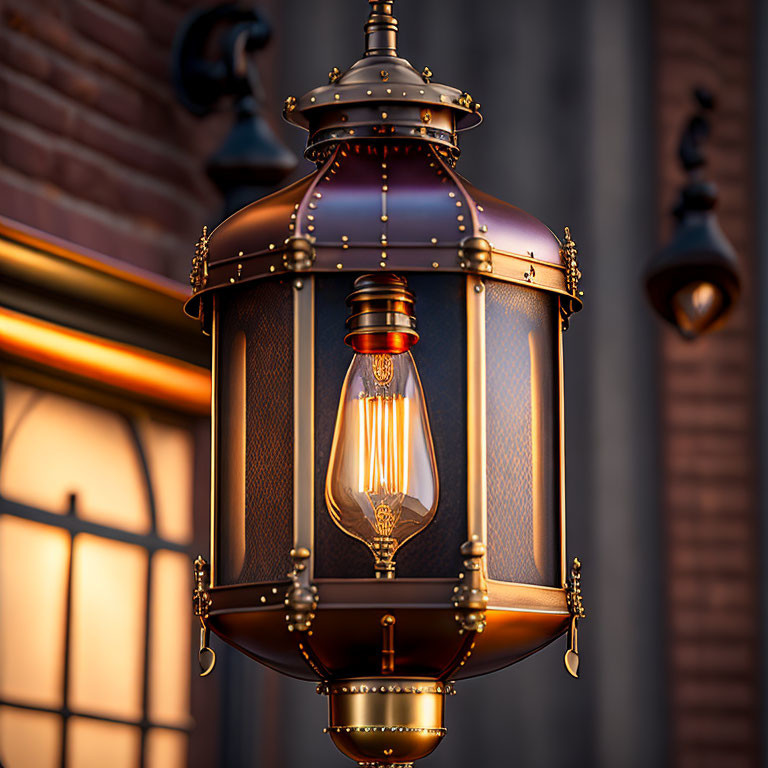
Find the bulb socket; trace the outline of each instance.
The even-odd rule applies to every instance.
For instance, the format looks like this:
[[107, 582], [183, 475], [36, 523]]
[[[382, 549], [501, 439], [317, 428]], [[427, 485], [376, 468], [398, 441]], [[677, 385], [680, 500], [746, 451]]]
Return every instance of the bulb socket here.
[[404, 277], [389, 273], [366, 274], [355, 280], [353, 292], [346, 299], [351, 312], [346, 322], [347, 330], [345, 342], [357, 352], [367, 354], [398, 354], [408, 350], [419, 340], [414, 312], [414, 296], [407, 286], [407, 281]]

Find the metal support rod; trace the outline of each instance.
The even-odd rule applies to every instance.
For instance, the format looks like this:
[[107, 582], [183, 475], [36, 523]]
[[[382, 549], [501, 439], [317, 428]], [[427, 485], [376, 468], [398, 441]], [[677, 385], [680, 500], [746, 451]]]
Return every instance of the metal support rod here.
[[370, 0], [371, 11], [365, 27], [366, 37], [366, 47], [365, 56], [397, 56], [397, 39], [398, 23], [396, 18], [392, 15], [393, 7], [393, 2], [381, 2], [377, 0]]

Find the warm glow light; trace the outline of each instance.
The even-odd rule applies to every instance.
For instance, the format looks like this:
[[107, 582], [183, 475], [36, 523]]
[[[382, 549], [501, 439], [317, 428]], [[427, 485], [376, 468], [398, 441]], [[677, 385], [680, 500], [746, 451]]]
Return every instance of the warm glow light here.
[[193, 533], [192, 506], [194, 455], [194, 442], [192, 434], [186, 429], [157, 421], [144, 419], [139, 426], [152, 481], [156, 508], [158, 534], [165, 539], [185, 544], [191, 541]]
[[150, 768], [185, 768], [187, 764], [187, 736], [182, 733], [166, 729], [152, 728], [147, 734], [145, 767]]
[[206, 370], [171, 358], [59, 326], [0, 307], [0, 349], [10, 355], [81, 376], [158, 400], [177, 408], [203, 414], [208, 412], [210, 405], [210, 375]]
[[65, 611], [70, 538], [65, 530], [5, 515], [0, 517], [0, 582], [3, 586], [0, 596], [0, 699], [57, 707], [62, 706], [63, 657], [66, 622]]
[[367, 495], [369, 499], [394, 494], [399, 496], [407, 494], [409, 441], [408, 426], [409, 400], [401, 395], [388, 396], [362, 397], [358, 399], [358, 420], [359, 474], [358, 491]]
[[179, 552], [159, 551], [153, 559], [152, 600], [151, 611], [149, 717], [155, 722], [184, 726], [189, 725], [189, 698], [190, 656], [184, 651], [191, 647], [191, 610], [189, 596], [190, 563], [188, 558]]
[[326, 498], [331, 516], [344, 531], [366, 543], [376, 555], [377, 570], [391, 572], [391, 567], [384, 568], [398, 547], [425, 527], [434, 516], [438, 495], [437, 473], [423, 392], [410, 352], [395, 354], [356, 354], [343, 384], [326, 484]]
[[70, 398], [7, 381], [5, 387], [3, 458], [0, 468], [0, 494], [9, 499], [52, 512], [63, 513], [68, 511], [70, 494], [75, 494], [78, 517], [140, 533], [149, 532], [150, 516], [145, 480], [135, 442], [125, 419], [114, 412]]
[[77, 768], [134, 768], [139, 765], [140, 743], [140, 730], [136, 727], [75, 717], [69, 720], [68, 732], [67, 765]]
[[0, 707], [0, 762], [7, 768], [58, 768], [61, 764], [60, 756], [61, 742], [61, 721], [57, 715], [35, 712], [9, 707]]
[[678, 329], [684, 337], [691, 339], [697, 336], [709, 328], [722, 315], [725, 298], [721, 288], [707, 281], [697, 281], [688, 284], [679, 289], [672, 297], [672, 306]]
[[[70, 676], [70, 706], [81, 711], [96, 712], [137, 721], [142, 717], [142, 683], [143, 675], [147, 554], [141, 547], [81, 534], [76, 537], [74, 546]], [[178, 652], [186, 655], [186, 647], [181, 647]]]

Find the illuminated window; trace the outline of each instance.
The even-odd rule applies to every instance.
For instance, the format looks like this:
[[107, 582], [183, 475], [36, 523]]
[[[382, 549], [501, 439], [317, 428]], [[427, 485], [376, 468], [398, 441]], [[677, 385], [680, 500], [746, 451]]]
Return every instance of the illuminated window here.
[[143, 409], [131, 414], [6, 378], [1, 380], [2, 451], [0, 455], [0, 764], [6, 768], [180, 768], [186, 765], [190, 727], [191, 615], [189, 549], [193, 536], [192, 504], [193, 432], [181, 417]]

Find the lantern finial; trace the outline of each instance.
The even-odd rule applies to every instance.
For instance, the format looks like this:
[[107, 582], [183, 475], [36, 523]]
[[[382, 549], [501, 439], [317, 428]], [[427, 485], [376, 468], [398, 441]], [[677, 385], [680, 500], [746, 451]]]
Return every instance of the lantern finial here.
[[397, 38], [398, 24], [397, 20], [392, 14], [393, 2], [382, 2], [378, 0], [369, 0], [371, 8], [369, 17], [365, 26], [366, 36], [366, 47], [365, 56], [397, 56]]

